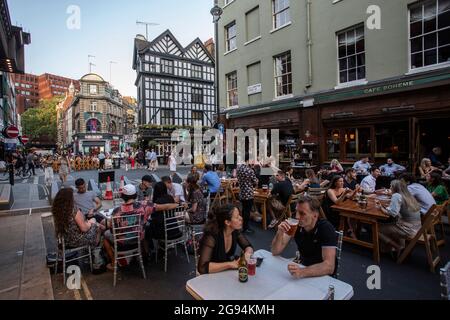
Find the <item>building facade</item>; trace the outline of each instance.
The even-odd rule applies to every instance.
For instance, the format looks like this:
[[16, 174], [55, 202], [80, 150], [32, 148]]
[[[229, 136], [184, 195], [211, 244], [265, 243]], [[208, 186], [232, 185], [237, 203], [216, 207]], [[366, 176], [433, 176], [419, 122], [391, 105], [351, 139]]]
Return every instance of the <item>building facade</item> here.
[[51, 74], [46, 73], [39, 76], [31, 74], [14, 74], [14, 81], [17, 94], [17, 109], [20, 114], [31, 108], [38, 106], [40, 99], [50, 99], [57, 96], [65, 96], [68, 91], [71, 84], [75, 85], [75, 90], [80, 91], [80, 85], [78, 81], [71, 79]]
[[96, 74], [88, 74], [80, 79], [80, 90], [75, 96], [72, 103], [68, 106], [64, 117], [68, 124], [70, 122], [64, 131], [67, 132], [66, 140], [64, 143], [67, 147], [71, 141], [73, 145], [72, 151], [76, 153], [91, 154], [97, 154], [101, 152], [111, 153], [123, 151], [123, 134], [125, 126], [126, 112], [126, 107], [118, 90], [116, 90], [100, 76]]
[[[211, 127], [214, 121], [213, 117], [215, 113], [214, 92], [214, 59], [199, 38], [184, 48], [169, 30], [168, 30], [149, 43], [143, 36], [138, 35], [135, 40], [133, 68], [137, 73], [136, 85], [138, 90], [138, 116], [141, 129], [139, 134], [145, 148], [152, 142], [160, 154], [170, 152], [174, 145], [171, 141], [171, 131], [176, 127], [182, 127], [186, 128], [196, 126]], [[156, 128], [158, 126], [167, 126], [168, 130]]]
[[447, 156], [450, 151], [450, 133], [447, 125], [450, 119], [450, 2], [446, 0], [419, 1], [415, 0], [380, 0], [375, 2], [367, 0], [314, 1], [302, 0], [222, 0], [223, 12], [219, 27], [222, 35], [219, 41], [220, 93], [220, 105], [227, 118], [227, 126], [234, 128], [255, 128], [280, 129], [280, 156], [289, 163], [294, 153], [306, 153], [315, 165], [335, 159], [350, 163], [367, 154], [376, 162], [390, 157], [413, 166], [435, 146], [442, 146]]

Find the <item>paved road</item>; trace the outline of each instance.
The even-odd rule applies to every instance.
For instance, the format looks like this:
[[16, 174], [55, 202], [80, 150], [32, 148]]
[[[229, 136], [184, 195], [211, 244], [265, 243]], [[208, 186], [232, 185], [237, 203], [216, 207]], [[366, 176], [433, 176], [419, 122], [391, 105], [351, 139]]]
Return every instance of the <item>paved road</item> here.
[[[25, 179], [16, 178], [13, 188], [14, 202], [12, 209], [34, 208], [45, 207], [49, 205], [49, 199], [51, 191], [49, 187], [45, 185], [44, 174], [43, 170], [37, 169], [36, 172], [36, 176]], [[125, 176], [134, 184], [139, 184], [143, 176], [150, 173], [149, 171], [143, 169], [126, 171], [123, 169], [119, 169], [117, 170], [111, 170], [116, 172], [116, 180], [119, 181], [121, 176]], [[93, 170], [91, 171], [87, 171], [71, 172], [68, 178], [68, 184], [74, 186], [75, 180], [79, 178], [83, 178], [87, 181], [94, 178], [94, 181], [98, 181], [98, 170]], [[154, 173], [161, 177], [169, 174], [168, 166], [162, 166]], [[184, 177], [188, 174], [190, 167], [178, 167], [178, 173]], [[9, 184], [9, 181], [0, 181], [0, 184]], [[54, 180], [59, 182], [59, 176], [55, 175]]]

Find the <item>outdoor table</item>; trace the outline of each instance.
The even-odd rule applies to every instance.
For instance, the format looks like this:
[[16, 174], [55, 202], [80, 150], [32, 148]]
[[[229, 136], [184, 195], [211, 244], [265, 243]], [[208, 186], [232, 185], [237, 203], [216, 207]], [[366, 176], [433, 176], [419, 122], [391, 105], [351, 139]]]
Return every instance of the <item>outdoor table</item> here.
[[254, 202], [255, 204], [259, 204], [261, 205], [262, 221], [262, 225], [264, 230], [267, 230], [267, 202], [271, 196], [269, 189], [266, 193], [264, 190], [260, 189], [256, 189], [254, 193]]
[[[379, 242], [379, 222], [388, 220], [389, 216], [385, 214], [375, 207], [375, 200], [377, 199], [381, 202], [385, 201], [389, 198], [383, 198], [386, 196], [379, 196], [373, 195], [367, 198], [367, 209], [361, 209], [357, 201], [347, 200], [337, 205], [332, 206], [333, 209], [339, 212], [340, 218], [340, 223], [339, 230], [344, 232], [344, 236], [343, 240], [346, 242], [369, 248], [373, 250], [373, 259], [378, 265], [380, 261]], [[368, 242], [346, 236], [345, 231], [345, 226], [347, 218], [349, 218], [372, 226], [372, 237], [371, 242]]]
[[301, 279], [294, 279], [288, 271], [288, 265], [292, 261], [281, 257], [276, 257], [266, 250], [258, 250], [254, 255], [265, 258], [263, 262], [256, 270], [256, 276], [249, 276], [248, 283], [242, 283], [238, 281], [238, 270], [230, 270], [214, 274], [205, 274], [188, 281], [186, 285], [186, 290], [191, 296], [197, 300], [260, 300], [322, 300], [326, 299], [330, 285], [334, 286], [335, 290], [335, 300], [350, 300], [353, 296], [353, 290], [352, 286], [329, 276]]

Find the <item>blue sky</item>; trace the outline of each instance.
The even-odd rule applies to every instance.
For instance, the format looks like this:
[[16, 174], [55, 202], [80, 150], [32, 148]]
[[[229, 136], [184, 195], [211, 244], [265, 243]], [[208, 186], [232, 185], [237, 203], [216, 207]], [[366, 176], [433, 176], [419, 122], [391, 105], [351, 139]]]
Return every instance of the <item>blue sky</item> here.
[[[132, 67], [133, 43], [135, 35], [139, 33], [145, 35], [145, 26], [136, 26], [136, 20], [159, 23], [159, 26], [149, 27], [149, 38], [153, 39], [167, 29], [171, 30], [183, 46], [187, 45], [198, 36], [203, 42], [214, 36], [214, 29], [211, 16], [209, 12], [213, 4], [213, 0], [37, 0], [8, 0], [12, 23], [23, 27], [26, 31], [31, 32], [32, 42], [26, 49], [26, 72], [35, 74], [50, 73], [77, 79], [88, 73], [88, 54], [96, 57], [91, 59], [95, 65], [92, 72], [99, 73], [108, 81], [110, 77], [110, 60], [118, 63], [112, 65], [112, 84], [124, 95], [136, 96], [136, 89], [134, 85], [136, 74]], [[67, 21], [71, 15], [66, 11], [71, 4], [80, 7], [81, 24], [79, 30], [70, 30], [67, 26]]]

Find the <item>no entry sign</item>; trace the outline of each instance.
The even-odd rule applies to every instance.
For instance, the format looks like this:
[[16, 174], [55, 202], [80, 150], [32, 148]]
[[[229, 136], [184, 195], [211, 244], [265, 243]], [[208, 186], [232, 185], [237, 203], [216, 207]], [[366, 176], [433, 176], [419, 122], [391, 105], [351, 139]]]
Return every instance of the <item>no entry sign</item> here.
[[23, 135], [21, 138], [21, 140], [24, 145], [28, 143], [29, 139], [27, 136]]
[[19, 135], [19, 131], [17, 127], [13, 126], [8, 126], [5, 131], [7, 137], [11, 139], [14, 139], [18, 137]]

